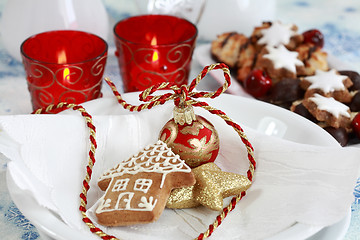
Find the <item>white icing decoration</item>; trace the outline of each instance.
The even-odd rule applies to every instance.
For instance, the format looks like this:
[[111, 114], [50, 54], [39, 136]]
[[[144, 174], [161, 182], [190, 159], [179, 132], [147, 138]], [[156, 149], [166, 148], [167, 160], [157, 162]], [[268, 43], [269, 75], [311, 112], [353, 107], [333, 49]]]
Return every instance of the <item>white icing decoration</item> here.
[[104, 208], [108, 208], [112, 205], [110, 205], [111, 203], [111, 199], [106, 199], [106, 201], [103, 197], [100, 201], [100, 203], [97, 209], [96, 208], [96, 213], [100, 213], [103, 212]]
[[121, 191], [127, 190], [126, 189], [126, 188], [128, 184], [130, 179], [128, 178], [124, 178], [126, 179], [117, 179], [112, 189], [112, 192]]
[[263, 29], [260, 31], [263, 36], [258, 40], [258, 43], [268, 45], [272, 47], [277, 47], [282, 44], [285, 45], [289, 43], [292, 36], [296, 34], [296, 32], [292, 30], [293, 24], [283, 24], [277, 21], [272, 23], [272, 24], [269, 28]]
[[350, 115], [348, 111], [349, 109], [349, 107], [342, 103], [338, 101], [331, 97], [325, 97], [319, 94], [314, 94], [314, 97], [311, 97], [308, 99], [312, 101], [317, 105], [318, 109], [327, 111], [333, 115], [333, 116], [338, 117], [341, 115], [345, 116], [350, 118]]
[[316, 70], [315, 75], [303, 78], [312, 84], [309, 87], [309, 89], [319, 89], [326, 93], [332, 92], [336, 90], [342, 90], [346, 89], [343, 82], [347, 77], [347, 76], [337, 74], [337, 71], [334, 68], [329, 71]]
[[[159, 173], [163, 174], [161, 183], [160, 188], [162, 188], [165, 178], [168, 173], [175, 172], [191, 172], [190, 168], [179, 156], [174, 154], [171, 150], [165, 143], [159, 140], [155, 144], [145, 147], [142, 153], [132, 157], [127, 160], [120, 163], [118, 165], [104, 173], [99, 179], [100, 181], [105, 179], [112, 178], [126, 174], [130, 174], [134, 175], [140, 172], [150, 172]], [[161, 160], [156, 156], [161, 156], [163, 162], [158, 162]], [[147, 162], [144, 158], [148, 158]], [[151, 150], [149, 149], [154, 148]]]
[[280, 46], [276, 48], [269, 46], [266, 47], [269, 53], [264, 55], [263, 57], [268, 59], [272, 61], [274, 65], [275, 69], [285, 68], [286, 69], [294, 73], [296, 73], [296, 66], [302, 66], [304, 65], [302, 61], [297, 58], [298, 54], [298, 52], [292, 51], [287, 50], [283, 45], [280, 45]]
[[155, 202], [152, 196], [149, 197], [149, 201], [145, 196], [142, 196], [140, 200], [142, 201], [138, 204], [138, 207], [146, 209], [148, 211], [152, 211], [155, 206], [157, 202], [157, 199], [155, 199]]
[[137, 191], [143, 191], [141, 192], [147, 193], [150, 188], [152, 184], [152, 179], [138, 179], [135, 181], [134, 190]]
[[[117, 210], [121, 209], [124, 210], [131, 210], [131, 201], [134, 195], [134, 193], [132, 192], [123, 192], [119, 194], [118, 197], [116, 204], [114, 209]], [[121, 202], [122, 198], [124, 203], [125, 202], [126, 203], [125, 208], [120, 208], [119, 206]], [[128, 196], [128, 198], [125, 198], [125, 196]]]
[[[110, 208], [111, 199], [107, 199], [105, 200], [102, 198], [98, 207], [96, 210], [96, 213], [99, 214], [103, 212], [108, 212], [116, 210], [120, 210], [139, 211], [152, 211], [156, 205], [158, 199], [154, 199], [151, 195], [148, 200], [144, 195], [140, 199], [141, 202], [137, 204], [139, 208], [132, 208], [131, 206], [131, 202], [134, 196], [134, 192], [124, 192], [120, 194], [119, 193], [116, 204], [114, 208]], [[123, 208], [119, 207], [122, 201], [125, 202], [125, 208]], [[107, 208], [109, 209], [104, 209]]]

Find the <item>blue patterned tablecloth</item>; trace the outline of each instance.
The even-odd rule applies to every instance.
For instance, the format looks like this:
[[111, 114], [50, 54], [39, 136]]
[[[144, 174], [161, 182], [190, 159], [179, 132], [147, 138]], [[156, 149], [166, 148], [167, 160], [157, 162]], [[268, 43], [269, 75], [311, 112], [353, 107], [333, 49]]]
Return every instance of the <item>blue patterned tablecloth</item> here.
[[[275, 0], [276, 4], [276, 18], [287, 23], [296, 23], [301, 31], [313, 28], [317, 28], [321, 30], [325, 36], [325, 50], [334, 55], [340, 60], [348, 64], [355, 70], [360, 71], [360, 1], [356, 0]], [[9, 55], [0, 41], [0, 115], [25, 114], [31, 112], [30, 96], [27, 90], [24, 71], [22, 64], [14, 59]], [[6, 163], [0, 161], [0, 238], [4, 240], [21, 239], [27, 239], [31, 240], [40, 239], [40, 235], [34, 226], [25, 218], [12, 201], [7, 190], [5, 177], [6, 169]], [[115, 22], [129, 16], [137, 10], [133, 0], [103, 0], [109, 15], [111, 29]], [[354, 195], [354, 202], [352, 206], [351, 224], [345, 238], [347, 240], [360, 239], [360, 178], [355, 186]], [[105, 72], [105, 75], [110, 77], [116, 84], [117, 86], [121, 86], [117, 63], [114, 56], [114, 45], [112, 40], [112, 36], [109, 36], [109, 57]], [[195, 76], [201, 70], [201, 66], [197, 63], [195, 58], [193, 63], [191, 76]], [[6, 1], [0, 0], [0, 17]], [[111, 95], [110, 90], [104, 86], [104, 95]], [[223, 0], [224, 4], [231, 4], [236, 0]], [[200, 39], [198, 45], [209, 40]]]

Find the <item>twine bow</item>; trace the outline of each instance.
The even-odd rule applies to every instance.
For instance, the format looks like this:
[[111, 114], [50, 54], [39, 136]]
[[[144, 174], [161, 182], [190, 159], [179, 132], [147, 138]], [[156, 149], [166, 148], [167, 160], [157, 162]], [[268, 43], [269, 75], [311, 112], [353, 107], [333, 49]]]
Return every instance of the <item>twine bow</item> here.
[[[189, 86], [183, 85], [180, 87], [172, 83], [165, 82], [156, 84], [144, 90], [139, 96], [140, 101], [148, 102], [137, 106], [129, 104], [123, 99], [111, 80], [107, 78], [104, 79], [111, 88], [119, 103], [126, 109], [130, 111], [135, 111], [139, 112], [145, 109], [150, 109], [155, 106], [164, 104], [170, 100], [174, 100], [175, 105], [179, 107], [185, 107], [189, 105], [197, 107], [201, 107], [213, 114], [215, 114], [222, 118], [227, 124], [233, 127], [240, 137], [247, 149], [250, 166], [247, 172], [247, 176], [250, 181], [252, 181], [254, 171], [256, 167], [256, 163], [253, 156], [253, 152], [254, 150], [251, 144], [248, 140], [242, 128], [230, 118], [222, 111], [209, 106], [206, 102], [194, 100], [197, 98], [215, 98], [224, 92], [231, 84], [230, 70], [226, 64], [222, 63], [207, 65], [198, 76], [193, 80]], [[225, 80], [224, 84], [214, 92], [200, 92], [194, 91], [199, 82], [211, 71], [216, 69], [220, 69], [223, 71]], [[166, 93], [162, 95], [151, 96], [155, 92], [163, 89], [170, 89], [174, 91], [174, 93]]]
[[[144, 90], [139, 96], [139, 100], [148, 103], [141, 104], [137, 106], [131, 105], [127, 103], [123, 100], [121, 96], [116, 89], [115, 85], [107, 78], [104, 79], [109, 85], [117, 98], [119, 103], [126, 109], [130, 111], [141, 111], [145, 109], [150, 109], [157, 105], [161, 105], [170, 100], [174, 100], [174, 104], [178, 107], [182, 108], [190, 105], [194, 106], [203, 107], [207, 103], [194, 100], [200, 98], [215, 98], [227, 90], [227, 89], [231, 84], [230, 72], [228, 67], [224, 63], [219, 63], [210, 65], [204, 68], [202, 72], [193, 80], [189, 86], [183, 85], [179, 87], [175, 83], [164, 82], [156, 84]], [[206, 76], [209, 71], [220, 69], [224, 72], [225, 81], [223, 85], [214, 92], [202, 92], [194, 91], [199, 82]], [[168, 89], [173, 90], [173, 93], [166, 93], [162, 95], [158, 95], [154, 96], [152, 94], [158, 91], [158, 90]]]

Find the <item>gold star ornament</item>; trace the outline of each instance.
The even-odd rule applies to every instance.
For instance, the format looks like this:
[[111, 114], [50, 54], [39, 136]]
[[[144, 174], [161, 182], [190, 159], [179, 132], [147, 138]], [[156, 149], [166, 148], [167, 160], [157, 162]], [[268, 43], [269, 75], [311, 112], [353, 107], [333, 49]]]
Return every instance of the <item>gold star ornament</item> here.
[[192, 169], [192, 171], [195, 177], [196, 181], [195, 185], [188, 187], [174, 189], [171, 193], [166, 205], [169, 208], [190, 208], [202, 205], [213, 210], [221, 211], [223, 207], [223, 199], [233, 195], [237, 195], [246, 190], [251, 186], [251, 181], [246, 177], [239, 174], [228, 172], [223, 172], [216, 164], [211, 162]]

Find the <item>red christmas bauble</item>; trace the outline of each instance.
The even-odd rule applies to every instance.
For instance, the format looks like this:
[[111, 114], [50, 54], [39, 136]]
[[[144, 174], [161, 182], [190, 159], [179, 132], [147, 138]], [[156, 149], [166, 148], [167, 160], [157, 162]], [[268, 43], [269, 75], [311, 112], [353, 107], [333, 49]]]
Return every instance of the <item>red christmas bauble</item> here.
[[203, 117], [196, 115], [196, 119], [190, 124], [184, 124], [182, 125], [175, 123], [174, 119], [169, 120], [164, 126], [160, 132], [160, 136], [159, 138], [169, 146], [175, 154], [177, 154], [192, 168], [196, 167], [209, 162], [214, 162], [219, 152], [219, 139], [217, 131], [211, 123]]

